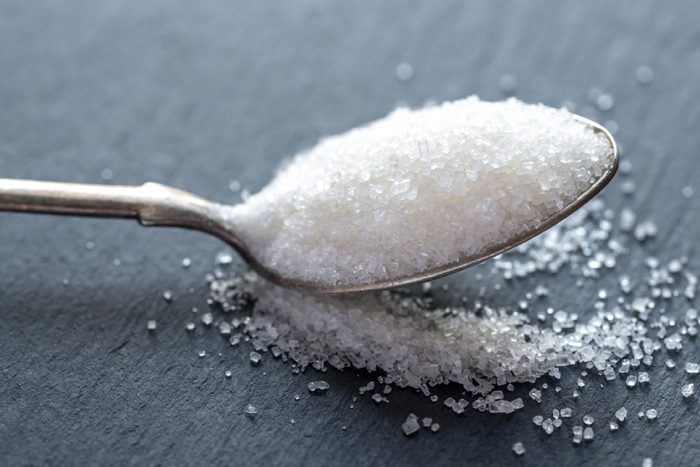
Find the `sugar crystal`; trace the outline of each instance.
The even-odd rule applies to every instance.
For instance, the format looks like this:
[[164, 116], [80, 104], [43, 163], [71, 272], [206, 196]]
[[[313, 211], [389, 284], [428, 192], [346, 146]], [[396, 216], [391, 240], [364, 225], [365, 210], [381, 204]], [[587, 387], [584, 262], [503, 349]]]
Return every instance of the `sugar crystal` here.
[[313, 381], [309, 382], [307, 386], [310, 393], [315, 394], [323, 394], [330, 389], [330, 385], [325, 381]]
[[625, 407], [622, 407], [615, 412], [615, 417], [621, 422], [622, 422], [626, 419], [628, 412]]
[[415, 433], [420, 430], [420, 426], [419, 421], [417, 416], [411, 413], [407, 417], [402, 425], [402, 429], [405, 435], [409, 436]]
[[695, 375], [699, 373], [700, 373], [700, 364], [692, 362], [687, 362], [685, 365], [685, 370], [687, 374], [691, 375]]
[[245, 414], [250, 418], [254, 418], [257, 414], [258, 412], [256, 407], [250, 404], [248, 404], [245, 409]]
[[687, 398], [691, 397], [695, 392], [695, 387], [693, 383], [690, 383], [683, 386], [681, 391], [683, 396]]
[[249, 359], [251, 364], [254, 365], [258, 365], [261, 361], [262, 357], [261, 354], [255, 351], [251, 351], [249, 355]]
[[512, 449], [514, 453], [518, 456], [522, 456], [526, 451], [526, 450], [521, 442], [517, 442], [513, 444]]

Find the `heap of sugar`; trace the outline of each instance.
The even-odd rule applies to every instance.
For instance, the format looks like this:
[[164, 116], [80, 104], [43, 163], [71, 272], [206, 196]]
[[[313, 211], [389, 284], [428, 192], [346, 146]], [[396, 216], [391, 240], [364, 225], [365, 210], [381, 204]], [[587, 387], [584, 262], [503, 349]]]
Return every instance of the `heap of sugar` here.
[[526, 104], [515, 99], [499, 102], [487, 102], [472, 97], [418, 110], [399, 109], [382, 119], [337, 136], [326, 138], [308, 151], [293, 158], [263, 190], [226, 212], [235, 231], [263, 265], [291, 278], [332, 285], [358, 284], [400, 278], [485, 255], [539, 225], [576, 199], [612, 165], [612, 155], [608, 140], [565, 110]]
[[419, 388], [454, 382], [473, 394], [486, 395], [498, 386], [514, 383], [533, 382], [559, 366], [590, 362], [599, 371], [605, 371], [614, 362], [631, 352], [632, 347], [644, 347], [651, 343], [639, 327], [636, 320], [621, 311], [613, 312], [600, 310], [584, 323], [577, 323], [576, 333], [569, 333], [531, 324], [527, 315], [509, 308], [483, 307], [477, 311], [462, 307], [427, 309], [416, 298], [389, 291], [344, 297], [316, 296], [280, 288], [254, 276], [248, 276], [245, 280], [217, 281], [213, 283], [213, 297], [218, 300], [234, 286], [256, 297], [255, 312], [246, 325], [246, 331], [258, 346], [277, 348], [302, 367], [310, 365], [319, 368], [329, 365], [339, 369], [350, 367], [384, 371], [384, 382], [399, 386]]
[[[681, 337], [674, 327], [682, 323], [681, 334], [697, 335], [698, 315], [694, 309], [687, 312], [684, 321], [671, 320], [666, 316], [650, 317], [657, 300], [692, 300], [696, 285], [695, 276], [682, 270], [687, 259], [669, 261], [667, 267], [655, 258], [647, 258], [648, 273], [643, 284], [632, 284], [627, 274], [620, 274], [611, 289], [600, 289], [591, 303], [569, 310], [547, 301], [549, 287], [560, 287], [562, 268], [581, 286], [585, 280], [611, 285], [603, 273], [615, 269], [619, 260], [636, 244], [640, 248], [644, 243], [616, 225], [616, 214], [600, 201], [593, 201], [563, 223], [491, 263], [488, 280], [493, 281], [499, 276], [508, 281], [531, 275], [542, 280], [524, 300], [500, 305], [472, 296], [466, 305], [432, 303], [433, 291], [429, 284], [422, 285], [423, 293], [407, 289], [341, 296], [317, 296], [277, 287], [251, 273], [227, 278], [221, 272], [210, 278], [211, 299], [224, 311], [223, 320], [228, 312], [245, 312], [244, 320], [237, 316], [230, 322], [236, 329], [236, 343], [243, 331], [256, 349], [292, 360], [298, 368], [356, 368], [379, 372], [386, 384], [418, 388], [428, 396], [433, 385], [456, 383], [475, 396], [485, 397], [478, 410], [509, 413], [521, 405], [499, 399], [489, 402], [488, 395], [509, 384], [534, 383], [545, 374], [559, 378], [559, 367], [581, 365], [611, 381], [618, 373], [627, 377], [630, 369], [650, 364], [654, 352], [663, 346], [670, 350], [682, 348]], [[645, 371], [634, 376], [634, 383], [647, 384], [649, 376]], [[696, 372], [696, 363], [686, 363], [686, 372]], [[660, 328], [654, 339], [649, 328]], [[500, 289], [507, 284], [490, 284]]]

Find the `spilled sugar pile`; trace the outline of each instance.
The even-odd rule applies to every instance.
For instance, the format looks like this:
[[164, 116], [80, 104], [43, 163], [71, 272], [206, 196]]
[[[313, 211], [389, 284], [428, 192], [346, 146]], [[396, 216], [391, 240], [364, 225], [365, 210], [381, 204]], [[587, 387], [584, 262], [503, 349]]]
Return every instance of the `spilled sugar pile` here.
[[[211, 298], [225, 311], [240, 310], [254, 297], [253, 313], [245, 322], [235, 318], [233, 324], [249, 336], [257, 350], [271, 349], [274, 355], [284, 354], [302, 369], [309, 365], [319, 370], [328, 365], [339, 369], [350, 367], [383, 371], [385, 383], [422, 389], [427, 396], [432, 385], [458, 383], [472, 394], [485, 396], [497, 387], [512, 383], [534, 382], [544, 374], [557, 375], [559, 367], [580, 364], [614, 379], [616, 365], [626, 358], [636, 366], [657, 349], [646, 326], [655, 298], [671, 299], [675, 294], [668, 286], [681, 284], [683, 261], [675, 260], [665, 267], [652, 258], [648, 281], [650, 297], [633, 297], [629, 279], [623, 274], [619, 278], [622, 295], [613, 303], [606, 300], [614, 291], [601, 290], [595, 303], [590, 304], [591, 311], [585, 310], [568, 312], [541, 305], [537, 317], [539, 322], [551, 321], [550, 326], [534, 324], [527, 313], [528, 301], [524, 300], [515, 306], [495, 307], [482, 303], [469, 307], [432, 307], [428, 285], [423, 285], [428, 294], [411, 294], [404, 291], [388, 291], [346, 297], [312, 296], [274, 286], [251, 273], [240, 277], [214, 279], [211, 283]], [[614, 269], [618, 256], [626, 253], [630, 237], [622, 232], [620, 238], [612, 238], [614, 215], [599, 202], [593, 202], [564, 223], [522, 246], [517, 251], [496, 259], [492, 266], [507, 279], [538, 273], [552, 274], [566, 268], [592, 280], [596, 279], [599, 269]], [[515, 408], [504, 400], [484, 407], [492, 412], [511, 412]], [[530, 301], [535, 304], [548, 294], [545, 281], [530, 294]], [[689, 298], [693, 297], [696, 278], [686, 271], [684, 294]]]
[[337, 136], [326, 138], [307, 152], [296, 156], [262, 191], [226, 211], [233, 229], [262, 264], [286, 277], [333, 285], [366, 283], [398, 278], [478, 257], [541, 225], [575, 200], [615, 164], [608, 139], [565, 110], [523, 103], [515, 99], [499, 102], [485, 102], [473, 97], [417, 110], [399, 109], [382, 119]]
[[[471, 393], [486, 395], [497, 385], [521, 382], [532, 382], [560, 366], [591, 362], [598, 371], [611, 371], [611, 365], [634, 350], [649, 347], [651, 343], [637, 320], [620, 309], [599, 310], [585, 322], [577, 322], [575, 313], [556, 312], [554, 328], [544, 328], [531, 324], [526, 313], [506, 307], [492, 307], [482, 304], [474, 308], [456, 307], [432, 308], [420, 297], [389, 291], [346, 297], [314, 296], [280, 288], [249, 274], [244, 277], [212, 281], [212, 298], [226, 309], [239, 304], [242, 296], [255, 297], [254, 313], [244, 329], [260, 348], [272, 347], [286, 354], [302, 368], [311, 365], [318, 369], [328, 364], [339, 369], [349, 366], [383, 371], [387, 383], [424, 389], [427, 394], [427, 386], [452, 382], [458, 383]], [[552, 265], [569, 260], [589, 243], [578, 243], [579, 237], [562, 239], [582, 230], [581, 224], [595, 212], [587, 208], [568, 223], [522, 249], [541, 258], [548, 255], [552, 237], [557, 237], [558, 255], [551, 261], [539, 259], [539, 264]], [[504, 268], [505, 259], [496, 264]]]
[[[447, 292], [428, 283], [414, 288], [342, 298], [311, 296], [275, 287], [251, 273], [229, 277], [220, 270], [210, 278], [211, 301], [220, 309], [217, 320], [208, 312], [204, 321], [217, 326], [233, 345], [248, 339], [259, 357], [268, 354], [291, 361], [295, 372], [307, 368], [362, 368], [377, 372], [377, 383], [416, 388], [436, 402], [433, 386], [457, 383], [472, 396], [470, 401], [448, 397], [443, 404], [459, 415], [469, 407], [482, 412], [509, 413], [520, 409], [528, 402], [507, 393], [517, 388], [518, 383], [538, 383], [528, 394], [531, 400], [540, 404], [548, 386], [541, 378], [558, 381], [563, 367], [576, 366], [582, 369], [573, 398], [585, 384], [583, 378], [599, 375], [609, 381], [621, 379], [629, 390], [650, 383], [649, 369], [657, 352], [679, 353], [685, 340], [697, 335], [698, 313], [691, 306], [696, 294], [697, 278], [687, 267], [687, 258], [668, 258], [665, 262], [648, 255], [644, 261], [645, 271], [642, 277], [634, 273], [635, 281], [619, 265], [627, 255], [640, 257], [657, 232], [654, 223], [638, 219], [628, 207], [617, 213], [596, 199], [557, 227], [481, 267], [477, 277], [498, 291], [506, 291], [513, 280], [531, 279], [537, 282], [522, 300], [507, 306], [490, 305], [484, 286], [475, 296], [462, 298], [470, 304], [463, 306], [439, 306], [436, 299]], [[571, 277], [579, 288], [591, 284], [600, 288], [592, 301], [576, 305], [574, 310], [552, 302], [549, 290], [561, 287], [563, 277]], [[572, 417], [572, 407], [563, 406], [548, 414], [535, 416], [533, 423], [550, 435]], [[571, 426], [575, 445], [594, 440], [593, 417], [585, 415], [581, 424]], [[440, 426], [429, 417], [422, 420], [410, 413], [401, 429], [409, 436], [423, 428], [437, 432]], [[389, 401], [388, 390], [380, 391], [373, 382], [360, 388], [360, 393], [371, 393], [376, 404]], [[622, 407], [610, 416], [607, 431], [618, 431], [627, 416], [627, 409]], [[677, 397], [695, 397], [694, 383], [679, 380]], [[680, 365], [689, 376], [700, 372], [700, 364], [690, 361]], [[650, 408], [637, 415], [651, 421], [657, 417], [657, 409]], [[666, 368], [675, 368], [678, 354], [666, 360]], [[520, 442], [512, 448], [518, 456], [526, 451]], [[622, 165], [624, 178], [631, 168], [628, 162]], [[668, 311], [679, 308], [683, 311], [677, 316]]]

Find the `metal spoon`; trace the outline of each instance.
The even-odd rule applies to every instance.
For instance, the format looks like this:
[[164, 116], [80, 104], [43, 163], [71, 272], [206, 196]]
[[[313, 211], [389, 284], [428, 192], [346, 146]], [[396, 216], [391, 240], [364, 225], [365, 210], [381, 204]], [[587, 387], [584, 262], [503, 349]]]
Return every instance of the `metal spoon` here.
[[602, 126], [585, 118], [576, 116], [577, 120], [592, 127], [595, 131], [603, 134], [609, 141], [612, 160], [611, 167], [583, 193], [569, 205], [543, 222], [536, 228], [514, 238], [506, 239], [487, 252], [474, 256], [465, 257], [456, 262], [408, 276], [368, 283], [345, 285], [334, 285], [304, 281], [297, 278], [284, 276], [264, 265], [253, 255], [238, 237], [222, 214], [227, 206], [209, 201], [184, 191], [155, 183], [147, 183], [141, 186], [98, 185], [7, 179], [0, 179], [0, 210], [101, 217], [136, 218], [143, 226], [173, 226], [203, 231], [218, 237], [235, 248], [254, 270], [268, 280], [282, 286], [314, 293], [336, 294], [384, 289], [434, 279], [474, 265], [508, 250], [536, 236], [564, 219], [590, 200], [607, 185], [617, 171], [619, 155], [617, 146], [611, 134]]

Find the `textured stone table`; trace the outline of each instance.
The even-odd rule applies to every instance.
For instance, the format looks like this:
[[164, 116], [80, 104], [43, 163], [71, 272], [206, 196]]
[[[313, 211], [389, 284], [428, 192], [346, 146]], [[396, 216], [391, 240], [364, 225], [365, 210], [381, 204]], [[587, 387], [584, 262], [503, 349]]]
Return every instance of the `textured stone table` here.
[[[615, 120], [625, 157], [633, 159], [637, 191], [630, 203], [641, 216], [655, 219], [660, 232], [647, 251], [662, 258], [690, 255], [690, 269], [700, 270], [697, 257], [700, 136], [700, 5], [696, 2], [552, 2], [360, 1], [234, 2], [73, 0], [58, 2], [0, 1], [0, 176], [90, 182], [112, 177], [110, 183], [163, 182], [224, 202], [239, 199], [226, 188], [234, 178], [253, 191], [264, 185], [281, 159], [312, 144], [322, 135], [338, 132], [386, 114], [399, 103], [414, 105], [477, 94], [488, 99], [503, 98], [497, 82], [505, 73], [516, 77], [519, 98], [555, 105], [571, 100], [600, 121]], [[679, 375], [666, 377], [663, 352], [657, 357], [647, 393], [626, 402], [625, 391], [583, 391], [580, 404], [607, 418], [624, 402], [633, 410], [654, 406], [661, 414], [653, 425], [636, 421], [611, 435], [600, 418], [595, 442], [573, 447], [570, 426], [548, 437], [530, 421], [542, 409], [529, 403], [524, 410], [508, 417], [473, 413], [459, 418], [410, 391], [393, 391], [390, 404], [376, 405], [365, 396], [350, 410], [350, 402], [370, 376], [352, 371], [322, 375], [333, 387], [324, 397], [313, 397], [306, 390], [306, 383], [320, 377], [312, 371], [293, 377], [288, 365], [266, 357], [260, 367], [250, 367], [245, 347], [231, 348], [215, 335], [199, 329], [191, 336], [183, 330], [194, 306], [204, 308], [207, 293], [204, 275], [214, 269], [213, 257], [223, 246], [214, 239], [194, 232], [140, 228], [136, 223], [3, 213], [0, 224], [0, 464], [105, 465], [112, 464], [341, 465], [640, 465], [644, 457], [653, 457], [656, 465], [690, 465], [698, 463], [698, 404], [680, 398]], [[436, 416], [441, 431], [405, 438], [399, 427], [409, 412]], [[594, 113], [586, 95], [594, 87], [612, 94], [616, 105], [608, 112]], [[552, 293], [574, 306], [596, 291], [584, 289], [571, 293], [563, 288]], [[654, 69], [654, 82], [642, 87], [635, 80], [635, 70], [644, 64]], [[603, 195], [611, 207], [619, 206], [623, 198], [618, 180]], [[409, 81], [397, 80], [395, 68], [404, 61], [414, 68]], [[514, 441], [523, 441], [528, 453], [517, 459], [510, 450]], [[257, 406], [260, 414], [254, 422], [242, 414], [247, 403]], [[684, 200], [679, 191], [685, 184], [696, 188], [696, 198]], [[498, 298], [507, 302], [518, 298], [517, 286]], [[159, 321], [156, 334], [146, 333], [147, 318]], [[176, 294], [170, 305], [161, 296], [167, 288]], [[193, 258], [189, 270], [179, 266], [183, 257]], [[682, 355], [690, 358], [699, 352], [691, 345]], [[449, 280], [464, 284], [469, 273]], [[634, 266], [643, 258], [627, 258]]]

